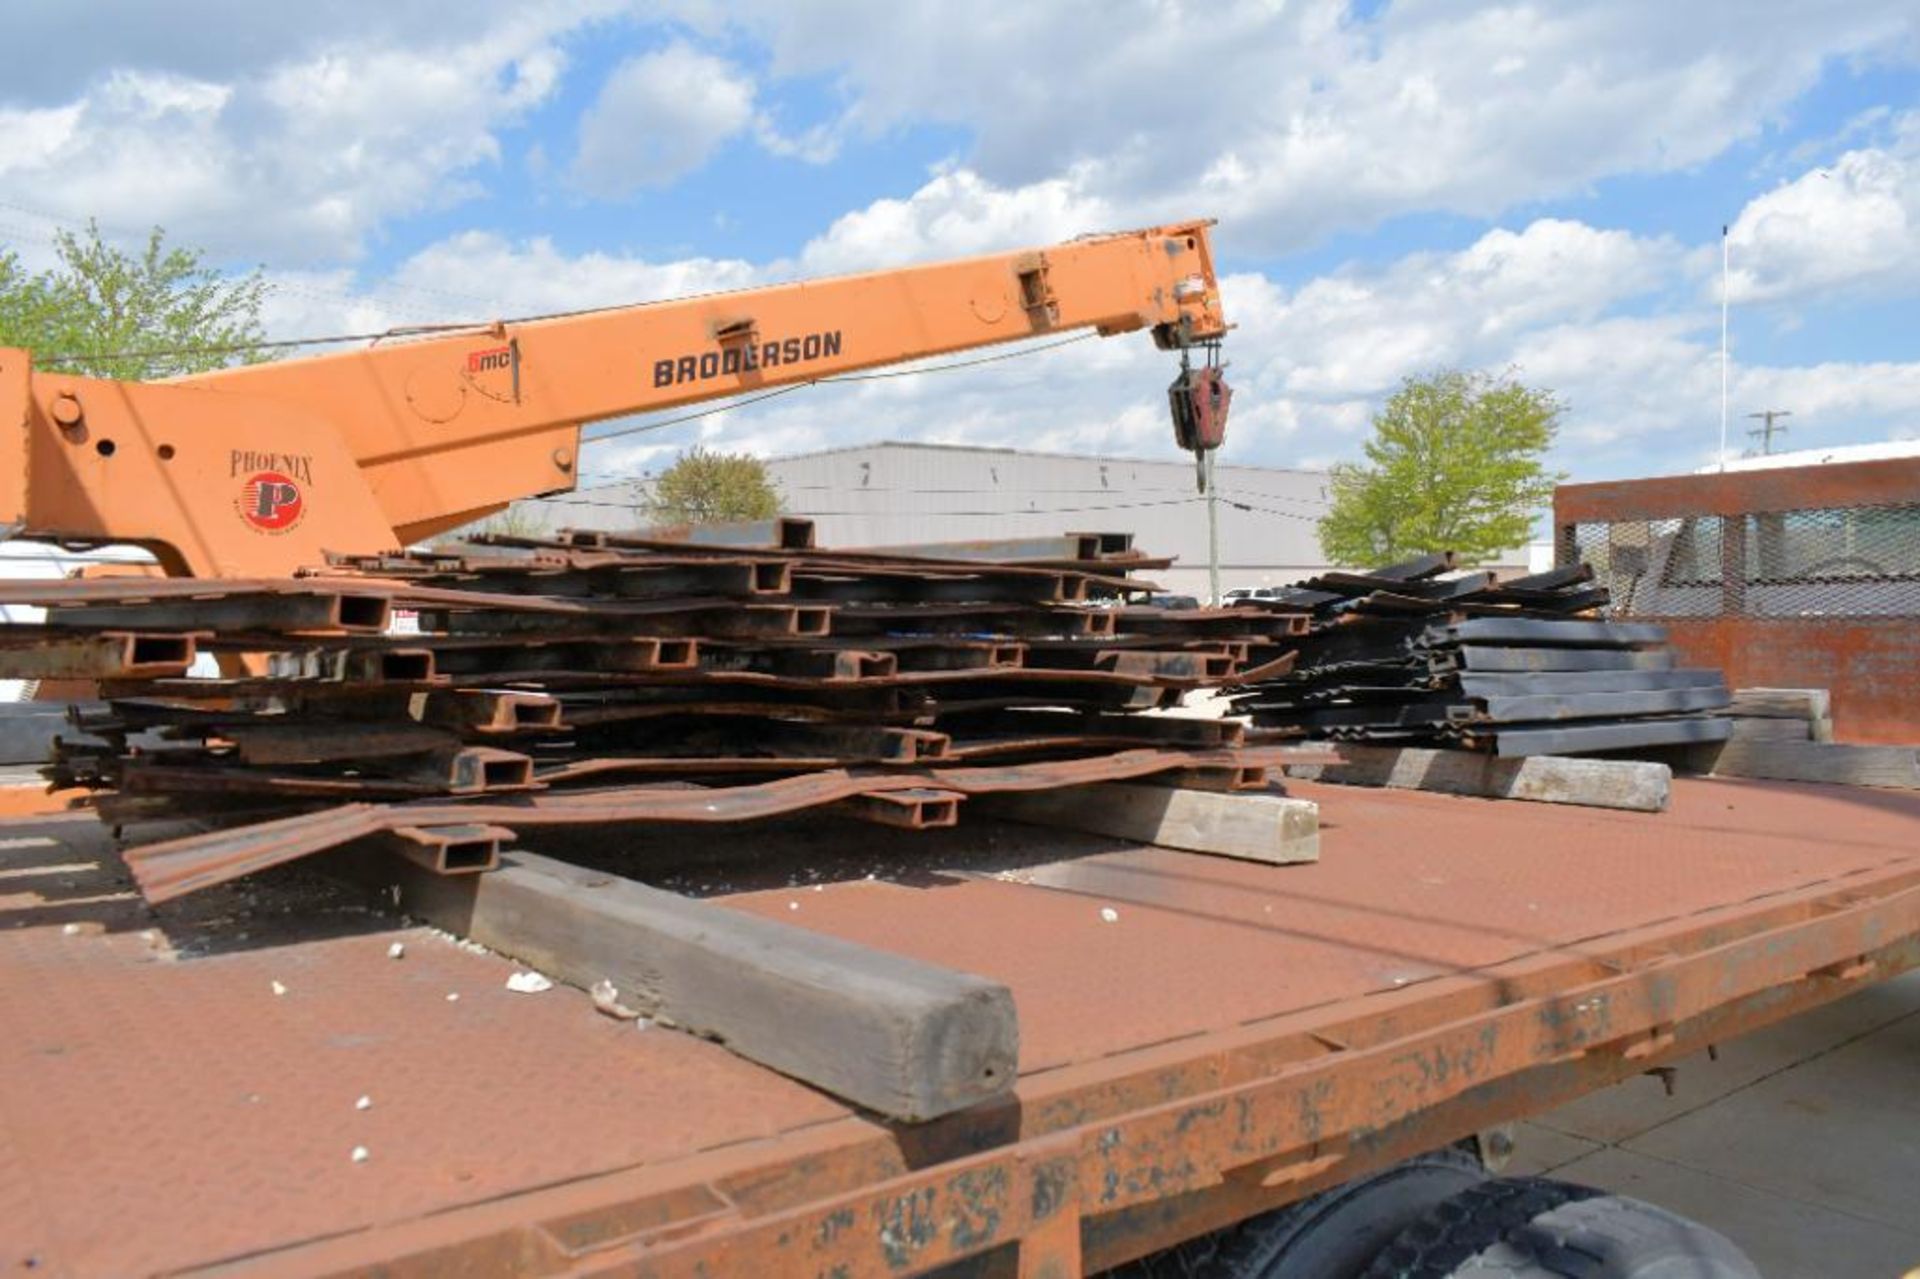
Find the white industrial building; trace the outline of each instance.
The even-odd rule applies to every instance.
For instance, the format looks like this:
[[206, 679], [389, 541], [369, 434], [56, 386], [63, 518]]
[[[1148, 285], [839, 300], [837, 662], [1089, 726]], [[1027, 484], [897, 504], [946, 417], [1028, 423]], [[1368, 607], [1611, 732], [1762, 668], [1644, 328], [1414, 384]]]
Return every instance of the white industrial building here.
[[[1207, 592], [1208, 533], [1206, 501], [1197, 491], [1191, 459], [1153, 460], [902, 442], [881, 442], [767, 460], [767, 469], [783, 495], [786, 513], [815, 519], [819, 543], [828, 546], [882, 545], [1082, 532], [1129, 532], [1149, 555], [1177, 557], [1175, 568], [1153, 576], [1170, 591], [1204, 597]], [[1328, 477], [1324, 471], [1216, 464], [1222, 589], [1288, 584], [1329, 567], [1318, 542], [1316, 524], [1328, 507]], [[644, 478], [516, 504], [516, 521], [548, 527], [619, 528], [642, 524], [648, 481]], [[1510, 559], [1524, 565], [1522, 550]]]

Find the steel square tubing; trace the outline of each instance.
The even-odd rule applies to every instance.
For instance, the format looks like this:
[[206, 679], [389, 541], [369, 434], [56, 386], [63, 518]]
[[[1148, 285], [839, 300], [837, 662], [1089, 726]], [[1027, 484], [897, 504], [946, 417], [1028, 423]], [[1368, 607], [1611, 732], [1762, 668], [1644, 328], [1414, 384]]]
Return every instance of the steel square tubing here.
[[[433, 559], [408, 567], [390, 566], [387, 570], [407, 582], [436, 589], [568, 598], [677, 599], [708, 597], [751, 597], [788, 594], [793, 562], [781, 559], [704, 558], [644, 560], [573, 551], [566, 558], [453, 560]], [[365, 570], [378, 573], [379, 556]]]
[[382, 633], [390, 620], [389, 600], [378, 596], [331, 593], [243, 594], [197, 599], [166, 598], [110, 604], [66, 604], [47, 607], [46, 625], [61, 628], [211, 631], [244, 630], [315, 633]]
[[1119, 610], [1064, 607], [944, 604], [887, 606], [857, 604], [833, 606], [832, 633], [838, 636], [876, 634], [910, 637], [949, 635], [983, 638], [999, 635], [1025, 636], [1112, 636]]
[[1116, 615], [1116, 632], [1160, 635], [1177, 634], [1185, 638], [1282, 635], [1293, 634], [1294, 617], [1289, 614], [1254, 608], [1231, 608], [1178, 610], [1137, 606], [1107, 610]]
[[964, 575], [940, 576], [864, 568], [835, 572], [804, 565], [796, 568], [792, 592], [797, 598], [822, 601], [868, 602], [1039, 603], [1077, 602], [1086, 598], [1087, 582], [1083, 576], [1063, 574], [997, 574], [990, 572]]
[[567, 640], [478, 643], [468, 641], [438, 642], [432, 637], [407, 637], [404, 647], [431, 649], [434, 655], [434, 670], [441, 675], [452, 676], [536, 672], [575, 673], [604, 671], [625, 672], [694, 669], [698, 656], [695, 640], [639, 637], [601, 642], [584, 642]]
[[1132, 554], [1133, 535], [1129, 533], [1069, 533], [1065, 535], [853, 547], [864, 554], [945, 560], [1015, 561], [1052, 560], [1097, 561], [1127, 558]]
[[1106, 753], [1091, 758], [1019, 765], [895, 770], [827, 770], [744, 788], [668, 790], [645, 786], [568, 794], [526, 795], [516, 803], [485, 802], [378, 805], [357, 803], [237, 829], [222, 830], [131, 848], [124, 857], [148, 900], [158, 902], [402, 826], [598, 824], [637, 821], [720, 822], [746, 820], [803, 810], [882, 791], [930, 789], [969, 795], [1042, 789], [1132, 778], [1192, 767], [1240, 767], [1249, 762], [1230, 751], [1148, 749]]
[[100, 678], [107, 677], [132, 679], [183, 676], [195, 659], [196, 633], [151, 633], [112, 631], [90, 634], [58, 634], [37, 626], [0, 627], [0, 677], [24, 679]]
[[693, 637], [824, 636], [832, 630], [832, 610], [824, 606], [755, 605], [708, 599], [671, 604], [648, 602], [627, 609], [614, 602], [581, 603], [585, 606], [566, 613], [491, 608], [445, 609], [438, 606], [419, 610], [422, 629], [457, 635], [537, 634], [555, 636], [567, 633], [642, 632], [655, 636]]
[[741, 549], [811, 549], [815, 544], [815, 527], [811, 519], [781, 516], [772, 519], [693, 525], [651, 526], [624, 532], [589, 530], [566, 530], [562, 532], [576, 545], [616, 547], [650, 547], [711, 546]]
[[[135, 629], [181, 629], [175, 625], [151, 619], [173, 615], [173, 605], [194, 609], [224, 604], [239, 610], [263, 611], [276, 601], [309, 600], [311, 604], [290, 606], [281, 616], [317, 617], [336, 629], [383, 630], [387, 621], [386, 590], [361, 591], [359, 583], [322, 580], [236, 579], [224, 580], [121, 578], [0, 581], [0, 604], [38, 605], [52, 610], [71, 608], [110, 610], [137, 605], [142, 622], [134, 624]], [[75, 625], [119, 626], [118, 622], [99, 622], [90, 613], [76, 616]]]

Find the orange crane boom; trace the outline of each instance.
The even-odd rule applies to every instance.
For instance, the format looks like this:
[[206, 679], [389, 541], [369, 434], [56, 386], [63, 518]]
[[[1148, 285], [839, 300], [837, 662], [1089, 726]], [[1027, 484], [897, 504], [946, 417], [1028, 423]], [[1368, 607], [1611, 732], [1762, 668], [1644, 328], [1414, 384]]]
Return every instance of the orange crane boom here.
[[354, 350], [144, 384], [35, 371], [29, 352], [0, 348], [0, 532], [74, 545], [133, 543], [150, 549], [170, 575], [281, 576], [334, 552], [377, 554], [484, 517], [516, 499], [574, 488], [583, 425], [989, 345], [1089, 328], [1105, 336], [1147, 328], [1164, 350], [1217, 344], [1225, 330], [1205, 221], [1074, 240], [1052, 247], [452, 331]]

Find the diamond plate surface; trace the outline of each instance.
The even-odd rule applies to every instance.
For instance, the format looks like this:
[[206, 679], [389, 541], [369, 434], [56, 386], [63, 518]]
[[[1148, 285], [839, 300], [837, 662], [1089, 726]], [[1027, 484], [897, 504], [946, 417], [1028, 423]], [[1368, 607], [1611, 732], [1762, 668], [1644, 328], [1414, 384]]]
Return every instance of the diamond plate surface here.
[[[154, 917], [127, 889], [91, 820], [7, 825], [0, 833], [0, 1266], [36, 1262], [56, 1273], [123, 1274], [210, 1262], [398, 1222], [624, 1167], [671, 1168], [692, 1153], [733, 1145], [777, 1176], [794, 1131], [848, 1116], [825, 1097], [685, 1035], [609, 1021], [567, 988], [523, 996], [504, 989], [513, 965], [352, 906], [338, 893], [286, 875], [187, 899]], [[1920, 857], [1920, 796], [1837, 788], [1679, 781], [1669, 814], [1647, 815], [1299, 784], [1294, 792], [1322, 802], [1322, 861], [1278, 868], [1006, 827], [909, 834], [828, 822], [777, 846], [800, 869], [776, 874], [764, 831], [689, 842], [664, 831], [580, 841], [550, 851], [697, 891], [703, 882], [738, 908], [1007, 981], [1023, 1019], [1023, 1103], [1038, 1104], [1091, 1068], [1123, 1072], [1132, 1049], [1188, 1041], [1204, 1056], [1208, 1032], [1305, 1008], [1352, 1016], [1355, 999], [1539, 952], [1575, 953], [1606, 935], [1751, 903]], [[817, 1141], [872, 1139], [873, 1127], [859, 1120], [817, 1130]]]

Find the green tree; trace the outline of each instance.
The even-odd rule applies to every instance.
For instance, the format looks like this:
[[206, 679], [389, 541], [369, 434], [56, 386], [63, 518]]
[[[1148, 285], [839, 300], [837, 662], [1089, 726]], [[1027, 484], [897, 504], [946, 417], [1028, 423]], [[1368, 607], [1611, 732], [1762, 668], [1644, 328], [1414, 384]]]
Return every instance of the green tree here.
[[262, 357], [247, 349], [265, 339], [260, 313], [268, 287], [260, 271], [232, 280], [206, 264], [201, 252], [166, 244], [163, 230], [155, 227], [141, 250], [129, 252], [107, 244], [91, 221], [84, 234], [61, 231], [56, 236], [57, 264], [38, 275], [25, 272], [15, 255], [0, 255], [0, 346], [26, 347], [35, 353], [35, 365], [55, 371], [138, 380], [201, 372]]
[[1550, 391], [1527, 387], [1506, 376], [1449, 370], [1406, 380], [1373, 420], [1374, 433], [1365, 446], [1366, 463], [1336, 464], [1331, 473], [1332, 509], [1318, 524], [1322, 550], [1333, 563], [1370, 568], [1431, 551], [1455, 550], [1466, 565], [1527, 542], [1537, 512], [1563, 477], [1543, 465], [1564, 408]]
[[751, 455], [712, 452], [696, 446], [684, 453], [657, 479], [641, 509], [648, 519], [662, 525], [701, 524], [770, 518], [781, 513], [781, 497], [761, 461]]

